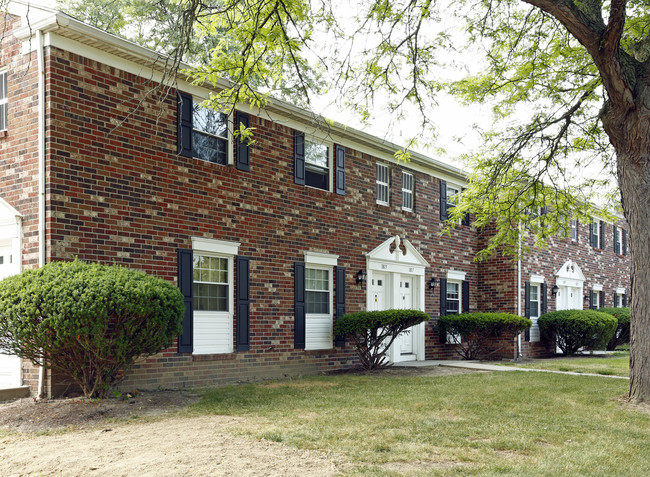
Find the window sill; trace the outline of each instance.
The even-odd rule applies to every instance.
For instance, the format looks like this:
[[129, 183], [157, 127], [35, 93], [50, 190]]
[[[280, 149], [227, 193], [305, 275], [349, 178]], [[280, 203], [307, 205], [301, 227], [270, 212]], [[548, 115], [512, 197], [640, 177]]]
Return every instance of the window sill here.
[[389, 207], [390, 205], [389, 203], [378, 201], [376, 201], [376, 205], [384, 206], [385, 207]]

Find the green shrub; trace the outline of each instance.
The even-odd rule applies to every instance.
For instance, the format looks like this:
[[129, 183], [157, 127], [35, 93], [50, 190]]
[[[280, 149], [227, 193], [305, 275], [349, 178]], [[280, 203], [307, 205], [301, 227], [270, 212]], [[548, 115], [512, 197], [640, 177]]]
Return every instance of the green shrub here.
[[344, 335], [350, 337], [354, 343], [362, 366], [366, 369], [372, 369], [387, 366], [386, 353], [398, 335], [403, 332], [408, 333], [409, 328], [429, 319], [429, 315], [419, 310], [396, 310], [368, 311], [347, 314], [337, 320], [335, 330], [337, 336]]
[[601, 308], [597, 310], [600, 312], [607, 313], [613, 316], [617, 319], [618, 323], [616, 330], [609, 342], [607, 344], [606, 349], [612, 351], [616, 350], [616, 348], [624, 344], [629, 343], [630, 339], [630, 309], [626, 307], [622, 307], [618, 308]]
[[563, 310], [544, 314], [538, 320], [542, 338], [554, 341], [561, 350], [564, 355], [572, 355], [581, 348], [593, 350], [604, 348], [611, 338], [617, 328], [617, 319], [609, 314], [593, 310]]
[[106, 266], [76, 260], [72, 262], [54, 262], [36, 270], [28, 270], [19, 275], [9, 277], [0, 282], [0, 346], [37, 365], [44, 363], [45, 367], [57, 370], [70, 377], [79, 384], [87, 397], [104, 397], [110, 386], [118, 381], [133, 364], [137, 357], [152, 355], [171, 345], [175, 336], [181, 332], [181, 321], [184, 310], [183, 298], [178, 289], [171, 283], [144, 273], [117, 266]]
[[514, 336], [532, 325], [531, 320], [517, 315], [505, 313], [491, 313], [478, 312], [456, 315], [448, 315], [439, 317], [437, 323], [438, 333], [442, 336], [449, 335], [456, 346], [456, 351], [465, 359], [474, 359], [483, 358], [499, 350], [495, 349], [489, 350], [490, 341], [495, 337], [504, 336]]

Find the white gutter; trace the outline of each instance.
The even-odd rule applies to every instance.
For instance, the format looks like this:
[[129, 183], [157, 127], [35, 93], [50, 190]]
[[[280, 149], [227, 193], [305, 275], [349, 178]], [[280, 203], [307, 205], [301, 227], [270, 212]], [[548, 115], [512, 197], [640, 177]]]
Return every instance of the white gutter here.
[[[46, 261], [45, 230], [45, 120], [45, 82], [44, 59], [44, 47], [43, 34], [41, 30], [36, 30], [38, 79], [38, 241], [39, 245], [38, 258], [39, 269], [44, 266]], [[39, 368], [38, 391], [37, 396], [40, 400], [43, 396], [44, 384], [44, 367], [42, 362]]]
[[[522, 269], [521, 254], [521, 236], [522, 228], [520, 222], [519, 226], [518, 243], [517, 277], [517, 314], [522, 317], [521, 288]], [[521, 333], [517, 334], [517, 347], [516, 360], [522, 356], [522, 352], [521, 350], [522, 346]]]

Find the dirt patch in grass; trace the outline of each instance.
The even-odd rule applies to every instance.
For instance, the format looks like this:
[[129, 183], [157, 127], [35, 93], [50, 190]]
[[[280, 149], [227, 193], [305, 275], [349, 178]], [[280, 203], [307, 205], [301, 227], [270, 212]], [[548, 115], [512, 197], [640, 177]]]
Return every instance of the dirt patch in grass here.
[[[133, 475], [162, 477], [183, 475], [258, 476], [329, 476], [338, 474], [351, 466], [340, 455], [312, 450], [295, 449], [278, 442], [277, 436], [269, 435], [259, 439], [239, 435], [242, 429], [255, 428], [257, 423], [247, 418], [214, 415], [210, 416], [189, 417], [177, 413], [200, 399], [198, 394], [185, 391], [157, 391], [97, 401], [80, 398], [37, 402], [30, 398], [8, 403], [0, 403], [0, 427], [19, 433], [0, 436], [0, 475], [121, 476]], [[378, 371], [353, 373], [383, 376], [445, 376], [468, 373], [473, 371], [452, 368], [428, 367], [424, 368], [390, 368]], [[405, 473], [435, 467], [453, 467], [460, 464], [454, 462], [419, 461], [403, 464]], [[309, 381], [296, 385], [309, 386]], [[287, 385], [286, 381], [276, 385]]]
[[34, 432], [64, 429], [82, 429], [99, 424], [104, 421], [117, 420], [125, 420], [167, 414], [180, 410], [201, 399], [198, 394], [185, 391], [156, 391], [154, 392], [140, 392], [136, 395], [126, 395], [122, 398], [112, 398], [101, 400], [92, 400], [84, 398], [77, 398], [37, 401], [32, 398], [26, 398], [11, 402], [0, 404], [0, 426], [12, 431], [25, 432]]

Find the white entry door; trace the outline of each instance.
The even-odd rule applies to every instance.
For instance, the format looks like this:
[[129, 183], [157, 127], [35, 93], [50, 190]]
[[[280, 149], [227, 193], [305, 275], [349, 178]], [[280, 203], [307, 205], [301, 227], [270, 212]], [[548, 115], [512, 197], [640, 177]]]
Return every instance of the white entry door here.
[[[20, 359], [16, 356], [3, 354], [0, 348], [0, 388], [11, 388], [21, 386]], [[0, 241], [0, 279], [7, 277], [14, 274], [16, 268], [13, 262], [12, 249], [11, 241]]]
[[386, 301], [387, 275], [380, 273], [375, 273], [370, 281], [370, 311], [382, 311], [388, 308], [385, 305]]
[[581, 288], [577, 287], [567, 286], [560, 286], [556, 297], [557, 303], [557, 310], [583, 309], [583, 305], [582, 300], [583, 300]]
[[[394, 307], [401, 309], [412, 309], [413, 291], [413, 279], [409, 277], [401, 276], [399, 282], [399, 303]], [[413, 329], [409, 329], [398, 336], [395, 341], [395, 345], [398, 349], [401, 356], [409, 355], [413, 355], [413, 337], [415, 333]]]

